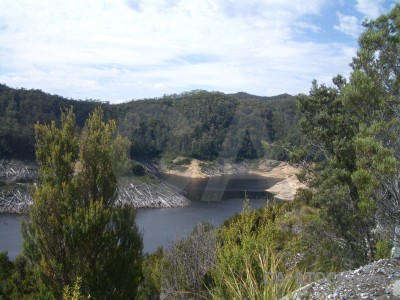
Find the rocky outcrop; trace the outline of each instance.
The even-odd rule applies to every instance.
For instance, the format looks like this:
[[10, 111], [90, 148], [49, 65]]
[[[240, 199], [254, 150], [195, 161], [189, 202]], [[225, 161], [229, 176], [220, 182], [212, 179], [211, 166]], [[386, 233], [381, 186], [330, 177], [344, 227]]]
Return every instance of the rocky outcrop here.
[[387, 299], [400, 300], [400, 225], [396, 225], [395, 229], [391, 259], [383, 259], [361, 267], [355, 270], [343, 272], [338, 274], [327, 274], [323, 280], [311, 283], [295, 291], [282, 299], [287, 300], [326, 299], [374, 299], [378, 300], [383, 299]]
[[387, 299], [400, 300], [400, 260], [396, 259], [382, 259], [352, 271], [348, 271], [336, 274], [323, 280], [311, 283], [299, 289], [282, 299], [286, 300], [327, 299]]

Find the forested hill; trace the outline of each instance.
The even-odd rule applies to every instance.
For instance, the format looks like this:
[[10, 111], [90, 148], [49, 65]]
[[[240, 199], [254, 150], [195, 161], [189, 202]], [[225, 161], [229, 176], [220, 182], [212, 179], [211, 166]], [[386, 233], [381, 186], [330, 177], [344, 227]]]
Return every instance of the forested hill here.
[[133, 157], [178, 156], [186, 156], [204, 159], [230, 158], [235, 159], [249, 159], [265, 156], [276, 159], [285, 159], [288, 155], [279, 147], [270, 147], [266, 154], [261, 141], [272, 142], [276, 144], [297, 143], [296, 114], [295, 98], [287, 94], [271, 97], [261, 97], [244, 93], [228, 94], [217, 92], [195, 91], [165, 96], [160, 98], [139, 100], [115, 105], [91, 100], [79, 101], [48, 94], [39, 90], [14, 89], [0, 84], [0, 158], [34, 158], [34, 126], [35, 122], [48, 123], [53, 120], [59, 120], [61, 110], [73, 106], [78, 126], [82, 127], [89, 113], [97, 106], [102, 106], [108, 119], [115, 119], [119, 130], [133, 142], [131, 153]]
[[48, 123], [55, 119], [58, 123], [60, 119], [61, 110], [73, 106], [76, 114], [78, 126], [83, 127], [85, 121], [89, 114], [98, 103], [87, 101], [81, 101], [71, 100], [55, 95], [51, 95], [38, 90], [16, 89], [10, 88], [5, 85], [0, 84], [0, 159], [6, 158], [34, 158], [34, 124], [37, 122], [44, 123]]

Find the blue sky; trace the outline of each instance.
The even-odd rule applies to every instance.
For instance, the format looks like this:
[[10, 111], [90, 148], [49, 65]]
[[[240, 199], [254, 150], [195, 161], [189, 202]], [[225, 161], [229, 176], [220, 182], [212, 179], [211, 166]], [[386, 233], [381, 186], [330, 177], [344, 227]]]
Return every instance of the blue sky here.
[[258, 95], [269, 96], [285, 93], [307, 93], [313, 79], [329, 85], [332, 77], [338, 74], [348, 76], [350, 71], [349, 64], [357, 49], [357, 38], [362, 31], [361, 22], [366, 18], [371, 19], [390, 11], [397, 1], [373, 0], [336, 1], [324, 0], [134, 0], [20, 0], [1, 0], [0, 5], [0, 83], [14, 87], [33, 88], [75, 99], [97, 99], [115, 103], [199, 89], [231, 93], [242, 91]]

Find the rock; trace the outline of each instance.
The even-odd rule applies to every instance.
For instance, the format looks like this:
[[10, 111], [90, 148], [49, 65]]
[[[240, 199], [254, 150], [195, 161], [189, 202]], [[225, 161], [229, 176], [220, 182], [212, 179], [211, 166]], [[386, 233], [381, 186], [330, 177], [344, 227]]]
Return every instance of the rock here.
[[393, 246], [391, 254], [392, 259], [400, 259], [400, 225], [397, 225], [395, 228], [394, 240], [393, 241]]
[[334, 279], [328, 280], [321, 285], [322, 281], [317, 283], [312, 283], [302, 287], [281, 299], [292, 299], [298, 300], [309, 299], [395, 299], [400, 300], [400, 279], [393, 275], [398, 273], [400, 269], [400, 260], [396, 259], [391, 260], [383, 259], [362, 267], [356, 270], [339, 273]]
[[392, 292], [393, 296], [395, 296], [400, 297], [400, 280], [396, 280], [392, 285], [391, 288], [392, 286]]

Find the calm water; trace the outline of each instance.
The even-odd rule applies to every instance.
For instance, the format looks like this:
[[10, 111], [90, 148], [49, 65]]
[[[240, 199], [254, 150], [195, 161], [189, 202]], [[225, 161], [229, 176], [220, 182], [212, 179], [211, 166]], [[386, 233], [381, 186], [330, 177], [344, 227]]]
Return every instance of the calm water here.
[[21, 217], [16, 215], [10, 214], [0, 214], [0, 251], [7, 251], [10, 258], [13, 259], [19, 254], [22, 246], [22, 237], [20, 232], [21, 226]]
[[[138, 226], [144, 233], [144, 252], [150, 252], [154, 251], [160, 246], [167, 247], [171, 241], [185, 236], [189, 233], [195, 225], [203, 221], [208, 221], [217, 226], [235, 213], [241, 211], [245, 192], [247, 192], [252, 207], [257, 208], [265, 206], [267, 194], [263, 191], [279, 181], [278, 179], [261, 177], [261, 176], [246, 174], [237, 174], [233, 175], [226, 175], [208, 179], [192, 179], [176, 176], [169, 176], [166, 181], [179, 187], [185, 191], [187, 197], [193, 201], [185, 207], [173, 208], [147, 209], [138, 209], [136, 219]], [[5, 214], [0, 214], [0, 251], [8, 251], [9, 257], [13, 260], [19, 253], [21, 248], [22, 242], [20, 231], [20, 217], [15, 215]]]

